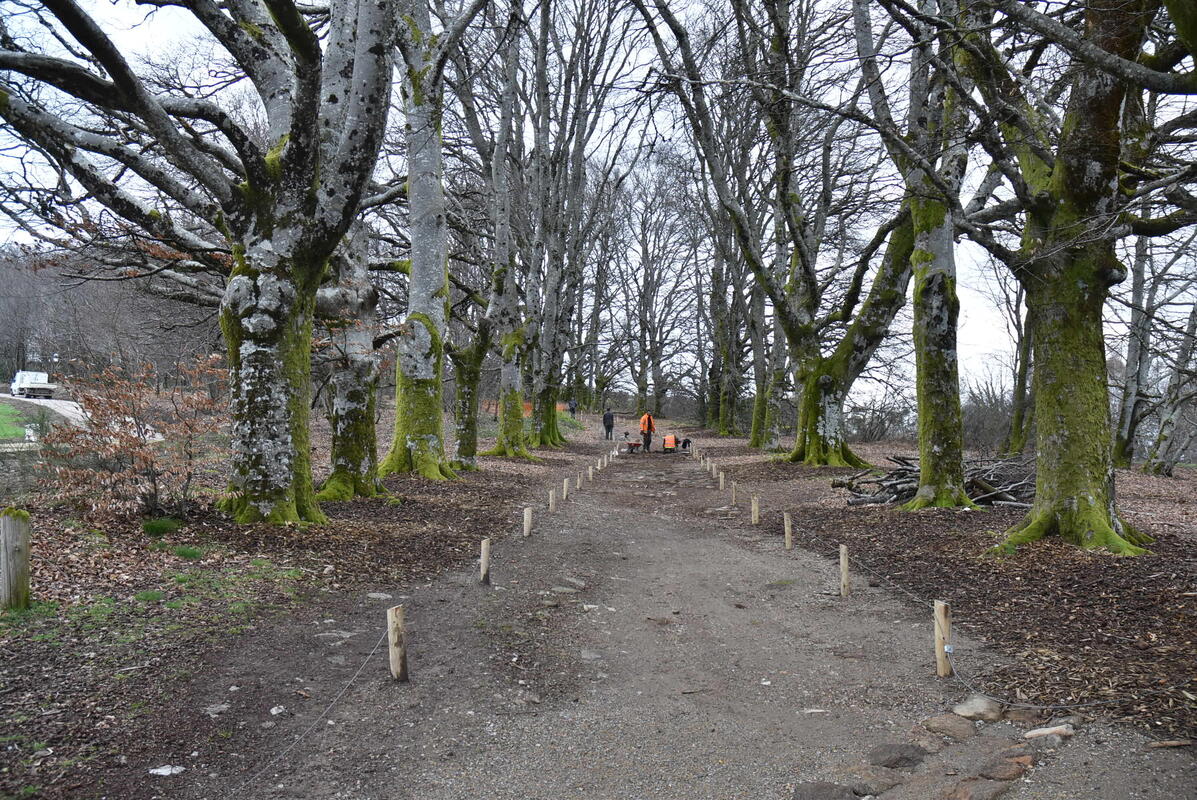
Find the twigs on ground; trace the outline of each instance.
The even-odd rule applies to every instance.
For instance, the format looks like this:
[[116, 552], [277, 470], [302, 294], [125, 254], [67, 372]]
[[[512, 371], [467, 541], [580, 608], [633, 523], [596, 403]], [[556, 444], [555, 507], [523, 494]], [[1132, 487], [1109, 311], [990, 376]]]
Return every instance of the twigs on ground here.
[[[1022, 508], [1029, 508], [1034, 497], [1035, 471], [1033, 458], [1016, 457], [982, 459], [966, 462], [964, 486], [971, 500], [977, 504]], [[847, 501], [850, 506], [878, 504], [905, 503], [913, 498], [919, 487], [919, 465], [917, 457], [889, 456], [888, 460], [898, 466], [880, 474], [874, 468], [832, 481], [832, 487], [848, 489], [851, 495]]]

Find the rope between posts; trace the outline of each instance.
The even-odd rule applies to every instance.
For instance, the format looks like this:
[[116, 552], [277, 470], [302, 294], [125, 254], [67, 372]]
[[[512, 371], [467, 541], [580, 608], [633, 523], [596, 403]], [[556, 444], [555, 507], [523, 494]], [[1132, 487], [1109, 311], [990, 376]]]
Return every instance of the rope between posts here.
[[239, 797], [244, 789], [253, 783], [264, 774], [294, 748], [314, 730], [318, 724], [326, 718], [332, 709], [340, 700], [355, 682], [388, 635], [385, 631], [348, 681], [328, 704], [319, 716], [285, 748], [256, 772], [238, 786], [234, 793], [233, 797]]
[[[1043, 705], [1021, 702], [991, 695], [977, 688], [974, 683], [975, 679], [961, 673], [953, 657], [952, 645], [948, 645], [946, 651], [947, 658], [952, 668], [952, 678], [968, 691], [1008, 707], [1037, 710], [1052, 711], [1114, 705], [1137, 701], [1142, 698], [1155, 696], [1173, 691], [1191, 683], [1191, 679], [1162, 688], [1149, 691], [1138, 697], [1124, 696], [1094, 701]], [[887, 575], [878, 572], [868, 567], [858, 556], [853, 556], [849, 550], [848, 559], [849, 563], [855, 565], [859, 570], [901, 592], [919, 604], [934, 609], [934, 602], [927, 599], [906, 588]], [[816, 540], [833, 549], [838, 549], [838, 544], [806, 529], [798, 529], [796, 533]]]

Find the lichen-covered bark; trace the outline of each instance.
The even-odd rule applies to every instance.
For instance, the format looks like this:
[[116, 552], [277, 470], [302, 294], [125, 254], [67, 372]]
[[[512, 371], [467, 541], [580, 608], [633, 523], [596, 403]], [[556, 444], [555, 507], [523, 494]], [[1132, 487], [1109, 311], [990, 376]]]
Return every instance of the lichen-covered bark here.
[[532, 423], [535, 431], [529, 437], [531, 446], [554, 448], [563, 446], [567, 441], [560, 430], [557, 412], [558, 392], [555, 387], [547, 386], [538, 393], [534, 398]]
[[535, 460], [539, 460], [529, 452], [524, 420], [524, 405], [518, 359], [523, 337], [517, 332], [506, 335], [502, 351], [503, 361], [500, 370], [498, 429], [495, 447], [482, 455], [513, 457]]
[[394, 435], [390, 450], [379, 468], [379, 475], [414, 472], [434, 481], [457, 477], [445, 458], [442, 390], [444, 355], [442, 336], [435, 323], [424, 314], [412, 311], [405, 320], [399, 339], [396, 375], [396, 417]]
[[796, 386], [801, 387], [802, 395], [795, 446], [785, 460], [817, 466], [867, 466], [844, 442], [842, 405], [848, 392], [887, 333], [890, 324], [904, 303], [911, 275], [911, 259], [914, 238], [912, 221], [907, 213], [890, 234], [883, 259], [865, 301], [831, 354], [822, 356], [795, 332], [787, 331], [792, 352], [796, 351]]
[[405, 65], [402, 91], [406, 120], [404, 129], [408, 161], [408, 197], [410, 213], [411, 260], [407, 316], [399, 331], [396, 373], [396, 420], [391, 449], [380, 467], [380, 476], [398, 472], [414, 472], [433, 480], [454, 478], [455, 473], [446, 459], [442, 393], [448, 311], [448, 257], [441, 126], [443, 110], [442, 88], [428, 4], [417, 0], [410, 5], [402, 45]]
[[[1102, 308], [1110, 287], [1125, 278], [1126, 269], [1118, 260], [1106, 220], [1119, 212], [1118, 176], [1121, 117], [1125, 85], [1094, 66], [1074, 64], [1069, 99], [1050, 180], [1034, 188], [1046, 190], [1049, 200], [1028, 213], [1028, 225], [1037, 235], [1024, 236], [1027, 266], [1017, 274], [1026, 291], [1034, 353], [1035, 417], [1038, 437], [1036, 498], [1025, 521], [1010, 531], [1002, 547], [1009, 549], [1053, 533], [1081, 547], [1128, 555], [1145, 552], [1141, 546], [1149, 540], [1119, 518], [1115, 506], [1109, 398], [1102, 326]], [[1104, 49], [1132, 60], [1139, 51], [1149, 17], [1131, 3], [1115, 7], [1091, 2], [1085, 10], [1086, 37]]]
[[[1038, 426], [1036, 498], [1026, 520], [1008, 533], [1004, 546], [1010, 548], [1053, 533], [1085, 549], [1102, 549], [1121, 554], [1137, 554], [1145, 551], [1138, 545], [1148, 541], [1120, 519], [1115, 510], [1114, 479], [1110, 450], [1110, 423], [1101, 317], [1106, 290], [1096, 276], [1094, 258], [1112, 256], [1112, 252], [1073, 255], [1057, 280], [1027, 290], [1034, 336], [1036, 417]], [[1102, 244], [1091, 245], [1092, 250], [1106, 250]]]
[[332, 431], [331, 463], [332, 471], [316, 496], [319, 501], [347, 501], [357, 497], [374, 497], [382, 490], [377, 478], [377, 438], [375, 425], [377, 373], [375, 368], [370, 374], [353, 373], [349, 370], [341, 370], [330, 379], [332, 396], [329, 412], [329, 419]]
[[286, 264], [276, 264], [276, 270], [260, 271], [242, 257], [225, 292], [221, 313], [221, 325], [228, 348], [232, 408], [230, 490], [221, 507], [242, 523], [326, 522], [316, 500], [311, 477], [309, 423], [311, 400], [311, 346], [315, 298], [314, 287], [296, 285]]
[[481, 339], [463, 352], [454, 356], [456, 395], [455, 393], [454, 412], [456, 432], [456, 452], [452, 465], [457, 470], [468, 471], [477, 470], [477, 453], [479, 398], [482, 365], [488, 344]]
[[952, 507], [973, 505], [964, 488], [962, 419], [960, 406], [956, 338], [959, 304], [955, 288], [955, 270], [953, 248], [953, 225], [944, 203], [932, 198], [917, 197], [911, 200], [916, 242], [912, 257], [914, 287], [913, 300], [913, 328], [916, 365], [920, 467], [919, 487], [914, 498], [903, 507], [908, 511], [927, 507]]

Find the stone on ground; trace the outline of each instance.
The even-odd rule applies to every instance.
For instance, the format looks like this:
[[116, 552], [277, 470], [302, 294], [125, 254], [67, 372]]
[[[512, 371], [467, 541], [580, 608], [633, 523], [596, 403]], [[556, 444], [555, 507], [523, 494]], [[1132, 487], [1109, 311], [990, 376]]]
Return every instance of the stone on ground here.
[[839, 783], [849, 786], [855, 794], [863, 796], [870, 795], [878, 795], [903, 782], [905, 776], [899, 771], [881, 766], [868, 764], [839, 767], [832, 774], [833, 779]]
[[795, 787], [792, 800], [857, 800], [856, 795], [851, 788], [844, 786], [822, 781], [798, 783]]
[[986, 764], [978, 772], [980, 777], [998, 781], [1010, 781], [1018, 779], [1025, 773], [1027, 766], [1024, 760], [1029, 761], [1031, 756], [1021, 756], [1015, 759], [997, 759]]
[[952, 712], [960, 716], [972, 720], [996, 721], [1002, 718], [1002, 706], [998, 702], [979, 694], [972, 694], [964, 701], [954, 706]]
[[1063, 724], [1050, 727], [1038, 728], [1028, 731], [1023, 735], [1027, 739], [1032, 739], [1050, 736], [1068, 737], [1074, 735], [1075, 731], [1072, 725], [1068, 724]]
[[927, 750], [915, 744], [903, 743], [887, 743], [873, 747], [866, 756], [868, 763], [878, 766], [893, 768], [911, 768], [921, 763], [928, 754]]
[[946, 736], [957, 741], [963, 741], [976, 735], [976, 728], [973, 722], [957, 714], [949, 713], [932, 717], [923, 721], [922, 726], [931, 732]]

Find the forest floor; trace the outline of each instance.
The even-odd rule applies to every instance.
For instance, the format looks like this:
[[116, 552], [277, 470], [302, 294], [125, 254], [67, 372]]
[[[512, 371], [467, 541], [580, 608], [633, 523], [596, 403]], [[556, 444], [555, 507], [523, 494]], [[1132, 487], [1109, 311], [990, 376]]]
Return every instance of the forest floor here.
[[[1122, 506], [1133, 520], [1158, 538], [1151, 555], [1129, 560], [1087, 555], [1050, 543], [999, 561], [979, 557], [1016, 515], [1006, 511], [905, 513], [885, 507], [848, 508], [828, 479], [844, 472], [773, 463], [738, 440], [690, 434], [739, 486], [737, 505], [690, 458], [670, 455], [622, 456], [551, 515], [544, 509], [547, 492], [586, 469], [606, 449], [592, 419], [572, 444], [537, 463], [483, 458], [483, 470], [442, 486], [404, 478], [387, 481], [403, 503], [328, 504], [332, 525], [309, 529], [232, 528], [209, 516], [158, 538], [132, 530], [102, 530], [35, 507], [35, 610], [0, 621], [0, 797], [201, 798], [617, 798], [850, 797], [810, 783], [825, 780], [892, 798], [979, 797], [998, 790], [1013, 799], [1197, 797], [1195, 747], [1151, 747], [1197, 736], [1197, 530], [1193, 518], [1194, 472], [1173, 480], [1121, 475]], [[951, 602], [957, 631], [955, 660], [966, 682], [1000, 697], [1029, 704], [1102, 702], [1082, 709], [1033, 710], [944, 739], [918, 726], [969, 693], [959, 681], [934, 678], [929, 599]], [[398, 603], [407, 608], [411, 684], [391, 681], [382, 634], [386, 607]], [[1080, 712], [1080, 734], [1054, 748], [1010, 752], [1026, 726]], [[860, 766], [875, 746], [914, 742], [933, 754], [903, 771]], [[841, 600], [833, 553], [842, 541], [854, 556], [853, 594]], [[492, 587], [477, 584], [477, 546], [485, 535], [495, 539]], [[794, 515], [796, 549], [781, 547], [781, 511]], [[533, 537], [518, 536], [523, 505], [536, 509]], [[863, 447], [875, 464], [908, 447]], [[763, 522], [748, 524], [749, 496], [761, 497]], [[149, 774], [164, 765], [186, 769], [168, 777]]]

